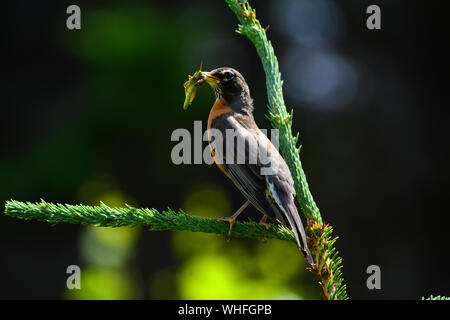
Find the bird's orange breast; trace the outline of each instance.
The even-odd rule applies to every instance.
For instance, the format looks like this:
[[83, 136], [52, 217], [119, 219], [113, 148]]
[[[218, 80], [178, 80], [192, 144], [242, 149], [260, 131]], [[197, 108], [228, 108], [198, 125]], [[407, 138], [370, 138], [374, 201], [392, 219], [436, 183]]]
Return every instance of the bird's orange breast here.
[[[216, 100], [210, 112], [208, 119], [207, 127], [208, 131], [208, 139], [210, 142], [210, 131], [212, 124], [214, 120], [222, 115], [230, 113], [234, 112], [233, 111], [223, 100]], [[229, 177], [228, 173], [224, 170], [220, 163], [216, 160], [215, 153], [210, 144], [212, 156], [216, 164], [223, 173], [228, 177]]]
[[233, 112], [231, 108], [222, 100], [216, 100], [210, 112], [208, 119], [207, 127], [209, 132], [211, 127], [214, 120], [222, 115], [226, 114], [231, 113]]

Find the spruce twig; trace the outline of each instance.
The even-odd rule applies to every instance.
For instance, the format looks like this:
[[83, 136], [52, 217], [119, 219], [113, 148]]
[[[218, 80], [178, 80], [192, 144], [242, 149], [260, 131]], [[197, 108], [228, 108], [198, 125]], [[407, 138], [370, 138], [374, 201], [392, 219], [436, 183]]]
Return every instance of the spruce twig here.
[[[170, 209], [160, 212], [155, 209], [139, 209], [127, 205], [125, 208], [112, 208], [102, 203], [98, 206], [58, 204], [49, 203], [42, 200], [38, 203], [24, 202], [12, 200], [6, 202], [5, 209], [5, 215], [26, 220], [35, 220], [47, 222], [53, 225], [60, 223], [66, 223], [107, 227], [141, 226], [146, 227], [151, 231], [185, 231], [211, 233], [226, 236], [229, 230], [228, 224], [213, 218], [192, 216], [181, 210], [177, 212]], [[233, 228], [233, 237], [257, 239], [266, 238], [284, 240], [297, 243], [291, 230], [279, 225], [269, 224], [269, 228], [252, 221], [236, 222]]]
[[292, 123], [293, 111], [288, 113], [285, 104], [282, 91], [282, 82], [277, 59], [272, 46], [266, 35], [266, 29], [262, 27], [256, 16], [256, 12], [246, 0], [225, 0], [239, 21], [238, 33], [246, 36], [254, 45], [262, 63], [265, 72], [268, 101], [268, 117], [273, 127], [279, 130], [279, 147], [288, 165], [294, 180], [294, 186], [297, 193], [297, 198], [302, 211], [307, 220], [306, 231], [309, 237], [308, 242], [310, 250], [314, 258], [315, 266], [311, 271], [316, 275], [323, 292], [324, 298], [334, 300], [347, 300], [346, 286], [343, 282], [342, 271], [342, 259], [338, 257], [338, 252], [334, 249], [334, 244], [337, 239], [332, 237], [332, 226], [323, 223], [320, 211], [315, 202], [310, 191], [300, 158], [300, 147], [297, 147], [299, 135], [292, 135]]
[[432, 301], [439, 300], [450, 300], [450, 297], [444, 296], [439, 296], [441, 295], [436, 296], [430, 295], [430, 296], [426, 298], [424, 297], [423, 296], [421, 300], [434, 300]]

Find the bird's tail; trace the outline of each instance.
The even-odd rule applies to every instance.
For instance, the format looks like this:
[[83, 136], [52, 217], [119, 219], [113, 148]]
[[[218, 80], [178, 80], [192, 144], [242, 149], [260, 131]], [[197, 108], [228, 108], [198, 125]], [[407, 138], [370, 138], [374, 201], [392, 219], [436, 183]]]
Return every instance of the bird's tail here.
[[306, 259], [311, 266], [314, 265], [313, 258], [308, 248], [307, 243], [305, 231], [296, 207], [294, 203], [290, 202], [284, 206], [283, 210], [291, 228], [294, 232], [297, 242], [300, 248]]

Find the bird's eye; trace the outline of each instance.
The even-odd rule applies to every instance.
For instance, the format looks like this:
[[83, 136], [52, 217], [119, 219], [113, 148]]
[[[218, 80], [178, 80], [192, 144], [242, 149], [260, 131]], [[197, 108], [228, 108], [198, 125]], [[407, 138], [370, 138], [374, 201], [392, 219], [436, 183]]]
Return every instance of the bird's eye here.
[[224, 71], [222, 75], [223, 75], [223, 79], [224, 81], [228, 81], [234, 78], [235, 74], [231, 71]]

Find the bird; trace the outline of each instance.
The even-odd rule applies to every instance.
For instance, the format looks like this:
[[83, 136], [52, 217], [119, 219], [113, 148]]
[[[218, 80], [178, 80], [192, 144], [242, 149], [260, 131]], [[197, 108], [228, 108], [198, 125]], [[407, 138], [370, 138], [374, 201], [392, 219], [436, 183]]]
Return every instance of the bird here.
[[[313, 259], [308, 246], [304, 228], [294, 200], [296, 194], [293, 179], [286, 163], [276, 147], [259, 128], [255, 122], [253, 114], [254, 108], [248, 85], [241, 73], [230, 67], [221, 67], [208, 72], [203, 71], [199, 70], [194, 76], [195, 85], [198, 86], [205, 82], [213, 89], [215, 96], [215, 101], [210, 111], [207, 123], [208, 140], [212, 156], [217, 166], [232, 182], [247, 200], [234, 214], [228, 217], [215, 217], [218, 219], [229, 223], [229, 235], [231, 235], [233, 226], [238, 216], [251, 204], [263, 215], [260, 223], [267, 226], [267, 219], [274, 220], [291, 229], [294, 233], [298, 245], [309, 264], [314, 265]], [[194, 99], [186, 97], [189, 103]], [[186, 92], [189, 87], [185, 83]]]

